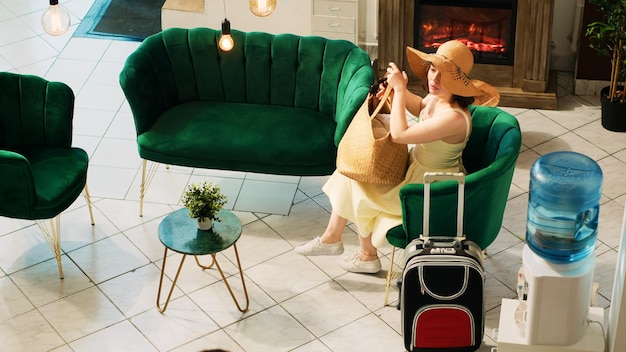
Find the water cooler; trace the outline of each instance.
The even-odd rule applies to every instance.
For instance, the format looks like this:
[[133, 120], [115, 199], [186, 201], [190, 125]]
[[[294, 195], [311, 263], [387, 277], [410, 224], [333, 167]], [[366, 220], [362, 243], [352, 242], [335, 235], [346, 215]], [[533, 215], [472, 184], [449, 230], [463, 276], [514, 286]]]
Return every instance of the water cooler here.
[[539, 158], [531, 167], [526, 238], [518, 284], [518, 300], [503, 300], [498, 337], [498, 351], [604, 351], [604, 336], [601, 326], [591, 326], [590, 321], [596, 320], [603, 324], [603, 309], [590, 307], [595, 263], [594, 249], [596, 244], [602, 177], [601, 169], [595, 161], [579, 153], [565, 151], [547, 154]]
[[556, 264], [549, 262], [535, 254], [527, 244], [523, 251], [523, 272], [527, 286], [527, 299], [521, 302], [516, 310], [516, 323], [527, 345], [560, 345], [565, 346], [574, 344], [582, 338], [588, 326], [588, 315], [595, 262], [595, 256], [590, 256], [577, 262], [568, 264]]

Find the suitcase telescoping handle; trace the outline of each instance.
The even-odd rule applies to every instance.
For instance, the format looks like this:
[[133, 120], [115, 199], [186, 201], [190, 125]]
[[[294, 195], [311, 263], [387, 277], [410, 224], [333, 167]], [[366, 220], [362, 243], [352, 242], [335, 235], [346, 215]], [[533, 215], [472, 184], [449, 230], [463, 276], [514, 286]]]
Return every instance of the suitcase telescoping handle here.
[[449, 172], [426, 172], [424, 175], [424, 196], [423, 219], [423, 237], [429, 237], [430, 209], [431, 194], [430, 189], [430, 183], [448, 180], [453, 180], [458, 182], [458, 195], [457, 218], [457, 232], [456, 237], [459, 238], [463, 237], [464, 200], [465, 180], [465, 174], [459, 172], [455, 173]]

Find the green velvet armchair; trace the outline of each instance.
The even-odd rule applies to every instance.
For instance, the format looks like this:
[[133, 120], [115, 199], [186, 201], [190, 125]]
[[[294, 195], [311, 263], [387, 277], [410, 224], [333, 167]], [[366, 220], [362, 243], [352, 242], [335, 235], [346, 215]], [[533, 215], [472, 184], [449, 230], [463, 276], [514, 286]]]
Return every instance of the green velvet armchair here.
[[[521, 130], [515, 117], [496, 107], [470, 106], [473, 129], [462, 158], [467, 171], [465, 190], [464, 233], [468, 239], [476, 243], [483, 251], [494, 241], [500, 230], [516, 163], [521, 148]], [[387, 304], [389, 288], [393, 275], [395, 248], [405, 248], [413, 239], [418, 238], [423, 231], [423, 215], [424, 189], [423, 184], [409, 184], [402, 188], [399, 195], [403, 213], [403, 224], [389, 230], [386, 237], [392, 248], [390, 264], [386, 285], [385, 305]], [[431, 205], [429, 230], [432, 235], [456, 235], [457, 194], [457, 184], [452, 181], [443, 181], [431, 184]]]
[[140, 215], [146, 188], [155, 169], [146, 170], [146, 161], [190, 167], [300, 176], [330, 175], [335, 168], [337, 146], [357, 110], [363, 102], [374, 79], [374, 74], [368, 54], [351, 42], [312, 36], [231, 31], [236, 46], [229, 52], [220, 51], [217, 44], [222, 32], [207, 28], [170, 28], [146, 38], [128, 58], [120, 74], [120, 83], [132, 111], [136, 129], [139, 156], [144, 159], [140, 200]]
[[[88, 204], [92, 223], [94, 223], [90, 199], [86, 184], [88, 161], [88, 157], [85, 151], [71, 146], [72, 140], [72, 124], [74, 104], [74, 95], [70, 87], [60, 82], [51, 82], [36, 76], [0, 72], [0, 165], [2, 172], [0, 176], [0, 216], [30, 220], [36, 220], [53, 251], [57, 261], [60, 277], [63, 278], [60, 243], [60, 214], [71, 205], [83, 191]], [[49, 220], [49, 227], [42, 220]]]

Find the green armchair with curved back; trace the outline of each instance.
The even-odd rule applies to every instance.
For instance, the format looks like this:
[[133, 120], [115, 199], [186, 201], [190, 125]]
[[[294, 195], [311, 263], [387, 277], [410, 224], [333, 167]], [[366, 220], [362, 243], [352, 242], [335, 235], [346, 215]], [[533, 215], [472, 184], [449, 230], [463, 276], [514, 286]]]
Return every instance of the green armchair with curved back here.
[[[464, 233], [467, 239], [471, 240], [484, 250], [494, 241], [500, 230], [516, 163], [521, 145], [521, 132], [518, 121], [515, 117], [496, 107], [470, 106], [473, 129], [462, 157], [467, 172], [465, 183]], [[403, 224], [389, 230], [386, 237], [393, 248], [386, 284], [385, 305], [387, 304], [390, 284], [393, 274], [395, 248], [404, 248], [414, 239], [419, 237], [423, 230], [424, 184], [408, 184], [402, 188], [399, 195], [403, 213]], [[452, 181], [444, 181], [431, 184], [430, 233], [440, 235], [454, 235], [456, 231], [457, 197], [457, 184]]]
[[[72, 125], [74, 105], [74, 95], [70, 87], [60, 82], [51, 82], [37, 76], [0, 72], [0, 167], [2, 171], [0, 175], [0, 216], [36, 221], [53, 250], [57, 261], [60, 277], [63, 278], [60, 243], [60, 214], [71, 205], [83, 191], [88, 204], [92, 223], [93, 215], [86, 182], [87, 177], [88, 155], [83, 149], [72, 147]], [[50, 220], [50, 228], [42, 220]]]

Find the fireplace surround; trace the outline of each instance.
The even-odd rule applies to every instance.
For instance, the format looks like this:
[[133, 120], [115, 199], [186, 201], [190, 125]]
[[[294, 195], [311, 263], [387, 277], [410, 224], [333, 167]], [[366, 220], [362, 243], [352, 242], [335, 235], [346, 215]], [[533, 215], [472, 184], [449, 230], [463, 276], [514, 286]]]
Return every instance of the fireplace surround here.
[[[492, 57], [487, 60], [477, 60], [470, 74], [471, 78], [484, 80], [497, 88], [501, 95], [500, 106], [546, 109], [556, 109], [556, 82], [551, 77], [549, 68], [550, 50], [550, 38], [554, 5], [554, 0], [491, 0], [494, 3], [502, 4], [507, 1], [517, 6], [512, 12], [515, 17], [512, 21], [514, 42], [510, 44], [509, 54], [513, 60], [497, 61]], [[418, 47], [421, 38], [415, 38], [421, 34], [419, 28], [415, 28], [417, 5], [421, 3], [446, 3], [483, 6], [490, 0], [440, 0], [436, 1], [422, 0], [379, 0], [379, 25], [378, 58], [375, 68], [379, 77], [384, 75], [388, 62], [393, 61], [403, 68], [408, 68], [405, 51], [406, 46]], [[418, 78], [412, 76], [410, 89], [421, 94], [421, 83]], [[434, 52], [437, 48], [419, 48]], [[497, 19], [493, 13], [488, 15]]]

